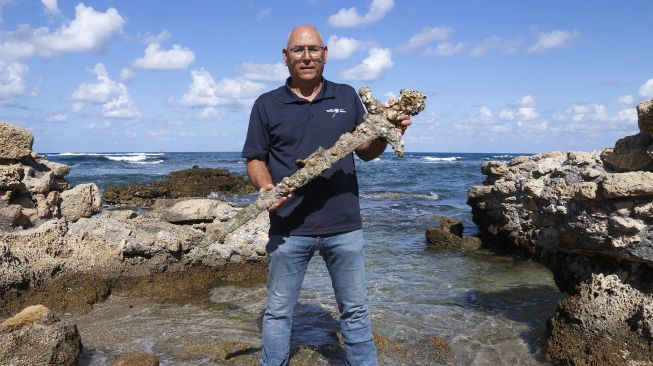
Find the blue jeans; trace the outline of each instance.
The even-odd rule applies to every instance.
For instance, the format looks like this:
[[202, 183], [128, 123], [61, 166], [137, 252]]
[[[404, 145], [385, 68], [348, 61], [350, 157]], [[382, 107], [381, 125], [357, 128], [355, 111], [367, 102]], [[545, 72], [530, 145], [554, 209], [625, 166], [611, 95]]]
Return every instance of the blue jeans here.
[[377, 365], [376, 349], [371, 331], [371, 321], [367, 303], [367, 292], [365, 284], [365, 274], [362, 229], [345, 233], [320, 236], [271, 236], [267, 248], [269, 272], [268, 277], [268, 299], [263, 318], [263, 348], [261, 366], [270, 366], [287, 365], [289, 361], [289, 351], [293, 312], [307, 268], [315, 250], [319, 250], [328, 269], [340, 313], [340, 327], [345, 346], [346, 364], [358, 366], [367, 365]]

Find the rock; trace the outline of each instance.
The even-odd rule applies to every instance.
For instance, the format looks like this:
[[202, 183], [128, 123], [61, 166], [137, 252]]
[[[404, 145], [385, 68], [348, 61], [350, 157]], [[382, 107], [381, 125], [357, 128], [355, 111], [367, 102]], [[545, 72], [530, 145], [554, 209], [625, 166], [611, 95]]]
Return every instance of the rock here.
[[235, 175], [230, 175], [229, 171], [225, 169], [201, 168], [195, 166], [190, 169], [172, 172], [170, 174], [171, 198], [190, 197], [207, 197], [210, 193], [236, 194], [255, 193], [254, 187], [241, 176]]
[[38, 365], [76, 365], [82, 348], [80, 336], [76, 326], [63, 324], [42, 305], [34, 305], [26, 308], [18, 314], [2, 323], [2, 332], [0, 332], [0, 364], [5, 365], [25, 366]]
[[15, 126], [5, 122], [0, 121], [0, 160], [12, 160], [16, 161], [24, 158], [30, 156], [32, 150], [33, 140], [33, 136], [29, 130]]
[[157, 357], [144, 353], [137, 353], [127, 353], [120, 356], [111, 366], [159, 366], [159, 361]]
[[69, 190], [64, 191], [60, 196], [61, 202], [60, 206], [61, 210], [61, 215], [69, 221], [75, 221], [83, 217], [89, 217], [96, 213], [101, 211], [101, 202], [98, 188], [95, 184], [92, 183], [88, 184], [80, 184]]
[[608, 198], [623, 198], [645, 196], [653, 196], [653, 172], [649, 172], [637, 171], [638, 172], [617, 173], [605, 174], [603, 180], [600, 184], [600, 190], [603, 197]]
[[47, 321], [50, 314], [48, 309], [42, 305], [34, 305], [26, 308], [14, 316], [6, 320], [0, 324], [0, 328], [4, 331], [5, 330], [9, 330], [16, 329], [31, 325], [36, 322], [41, 321]]
[[100, 218], [111, 219], [122, 222], [135, 218], [138, 216], [133, 210], [125, 209], [127, 210], [112, 210], [106, 211], [101, 214]]
[[444, 249], [452, 249], [475, 250], [480, 248], [482, 244], [481, 239], [474, 237], [463, 237], [463, 227], [462, 222], [454, 218], [448, 217], [444, 217], [439, 227], [426, 228], [426, 238], [428, 246]]
[[579, 285], [577, 294], [562, 300], [549, 324], [550, 337], [548, 341], [547, 358], [551, 361], [562, 364], [595, 365], [624, 365], [639, 362], [653, 362], [653, 339], [650, 334], [653, 324], [652, 312], [653, 298], [621, 282], [616, 275], [594, 274], [590, 280]]
[[614, 149], [605, 149], [601, 155], [603, 162], [611, 168], [618, 171], [634, 171], [643, 169], [650, 163], [651, 159], [647, 152], [648, 147], [653, 143], [653, 138], [647, 134], [639, 133], [639, 134], [622, 138], [616, 142]]
[[647, 100], [649, 101], [642, 102], [637, 105], [638, 125], [641, 132], [642, 133], [653, 137], [653, 100]]
[[36, 171], [33, 169], [28, 167], [24, 167], [25, 175], [22, 181], [27, 191], [32, 194], [45, 194], [49, 193], [54, 182], [54, 175], [51, 171], [41, 172]]
[[13, 204], [4, 207], [0, 206], [0, 231], [8, 231], [20, 226], [29, 226], [29, 219], [22, 214], [22, 208], [20, 205]]
[[0, 191], [13, 190], [17, 189], [22, 179], [22, 169], [17, 165], [12, 165], [6, 166], [0, 165]]
[[108, 204], [118, 204], [138, 206], [144, 207], [152, 205], [158, 198], [170, 198], [170, 189], [168, 181], [158, 181], [148, 184], [138, 184], [113, 186], [109, 185], [105, 186], [104, 195], [104, 201]]
[[68, 165], [50, 161], [44, 158], [39, 158], [34, 161], [38, 164], [45, 165], [46, 169], [52, 172], [55, 178], [62, 178], [69, 174], [71, 169]]
[[162, 218], [169, 222], [174, 223], [188, 224], [204, 222], [213, 222], [216, 218], [220, 221], [224, 221], [234, 216], [235, 212], [233, 205], [215, 200], [203, 198], [205, 199], [164, 200], [157, 200], [153, 207], [153, 214], [160, 214]]
[[236, 175], [230, 175], [228, 169], [200, 168], [195, 166], [190, 169], [170, 173], [169, 179], [148, 184], [141, 184], [110, 186], [105, 187], [104, 196], [105, 202], [109, 204], [118, 204], [140, 206], [150, 206], [158, 199], [199, 197], [204, 198], [213, 193], [224, 194], [240, 194], [255, 193], [254, 189], [243, 177]]

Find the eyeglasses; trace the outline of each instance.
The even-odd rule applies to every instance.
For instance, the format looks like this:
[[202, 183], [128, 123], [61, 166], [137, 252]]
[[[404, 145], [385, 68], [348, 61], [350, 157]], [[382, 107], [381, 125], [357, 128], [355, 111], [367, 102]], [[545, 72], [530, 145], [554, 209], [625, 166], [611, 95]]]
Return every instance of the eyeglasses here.
[[301, 58], [306, 50], [308, 50], [310, 57], [316, 57], [321, 56], [321, 51], [327, 48], [325, 47], [327, 46], [310, 45], [308, 46], [296, 46], [288, 49], [289, 54], [294, 58]]

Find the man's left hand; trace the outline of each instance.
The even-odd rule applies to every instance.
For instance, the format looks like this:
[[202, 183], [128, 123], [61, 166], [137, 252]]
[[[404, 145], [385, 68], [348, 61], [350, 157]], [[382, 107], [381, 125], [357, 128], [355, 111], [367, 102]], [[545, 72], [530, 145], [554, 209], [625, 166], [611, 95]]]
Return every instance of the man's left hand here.
[[[403, 135], [407, 129], [412, 123], [412, 122], [409, 115], [402, 115], [398, 117], [398, 121], [396, 124], [395, 129]], [[387, 102], [388, 107], [389, 106], [391, 105], [395, 102], [393, 98], [389, 98]]]
[[407, 129], [412, 123], [412, 122], [409, 115], [403, 115], [398, 118], [398, 121], [395, 128], [397, 130], [403, 135]]

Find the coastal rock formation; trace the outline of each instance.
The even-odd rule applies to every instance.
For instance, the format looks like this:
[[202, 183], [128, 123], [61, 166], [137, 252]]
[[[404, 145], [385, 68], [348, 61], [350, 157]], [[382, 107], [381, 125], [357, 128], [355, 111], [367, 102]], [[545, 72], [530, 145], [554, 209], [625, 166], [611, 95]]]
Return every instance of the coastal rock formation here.
[[[105, 212], [97, 217], [91, 217], [101, 210], [99, 190], [95, 184], [81, 184], [69, 190], [64, 176], [70, 172], [70, 167], [49, 161], [31, 150], [19, 160], [12, 159], [20, 154], [12, 153], [11, 158], [0, 160], [0, 311], [0, 315], [7, 315], [37, 301], [57, 311], [70, 308], [85, 309], [118, 288], [125, 292], [135, 289], [156, 289], [154, 275], [162, 275], [168, 282], [162, 292], [176, 292], [169, 284], [178, 281], [181, 286], [202, 286], [221, 279], [240, 279], [259, 278], [265, 275], [265, 248], [269, 223], [267, 212], [230, 235], [221, 243], [211, 239], [204, 231], [236, 215], [240, 209], [231, 204], [211, 199], [172, 199], [157, 201], [152, 198], [153, 208], [139, 214], [130, 210], [118, 210]], [[195, 193], [201, 185], [213, 189], [209, 181], [216, 178], [220, 186], [241, 189], [248, 184], [240, 177], [230, 177], [226, 170], [195, 168], [173, 174], [168, 186], [175, 188], [172, 192], [182, 192], [181, 186], [196, 186]], [[21, 137], [14, 140], [0, 139], [1, 151], [24, 151], [19, 149], [31, 147], [31, 134], [25, 130], [16, 128], [16, 132], [6, 132]], [[4, 123], [0, 128], [9, 130], [14, 127]], [[145, 278], [140, 286], [130, 286]]]
[[443, 249], [452, 249], [475, 250], [481, 248], [481, 239], [471, 236], [463, 236], [464, 227], [461, 221], [450, 217], [444, 217], [441, 222], [439, 227], [435, 227], [427, 228], [425, 232], [427, 243], [429, 247]]
[[33, 135], [26, 129], [14, 126], [6, 122], [0, 121], [0, 160], [20, 160], [29, 156], [32, 151], [33, 140]]
[[[549, 356], [556, 362], [573, 360], [575, 364], [626, 364], [631, 361], [653, 361], [651, 350], [650, 311], [653, 306], [653, 171], [649, 151], [653, 151], [653, 100], [638, 105], [640, 133], [617, 141], [615, 147], [593, 152], [554, 152], [514, 158], [508, 163], [493, 161], [485, 163], [480, 171], [487, 176], [483, 186], [472, 186], [468, 192], [468, 202], [472, 207], [473, 219], [485, 237], [498, 238], [521, 254], [536, 258], [550, 268], [560, 289], [571, 296], [562, 301], [550, 323]], [[606, 352], [620, 356], [621, 360], [607, 356]], [[572, 340], [577, 347], [563, 346]]]
[[253, 186], [240, 175], [231, 175], [227, 169], [203, 168], [194, 166], [190, 169], [171, 172], [169, 179], [146, 184], [137, 184], [106, 186], [104, 192], [104, 201], [108, 204], [118, 204], [144, 207], [151, 206], [158, 199], [170, 199], [196, 197], [205, 198], [213, 193], [228, 194], [247, 194], [256, 192]]
[[[97, 185], [93, 184], [80, 185], [69, 191], [69, 184], [64, 178], [70, 171], [70, 167], [63, 164], [52, 162], [32, 151], [33, 137], [28, 130], [14, 126], [4, 122], [0, 122], [0, 231], [6, 231], [18, 228], [27, 228], [39, 225], [48, 220], [64, 217], [70, 221], [74, 221], [81, 217], [88, 217], [101, 210]], [[80, 194], [84, 190], [87, 194]]]
[[23, 366], [40, 365], [55, 365], [68, 366], [76, 364], [82, 348], [80, 336], [76, 326], [64, 324], [43, 305], [34, 305], [26, 308], [19, 313], [0, 324], [0, 364], [5, 365]]

